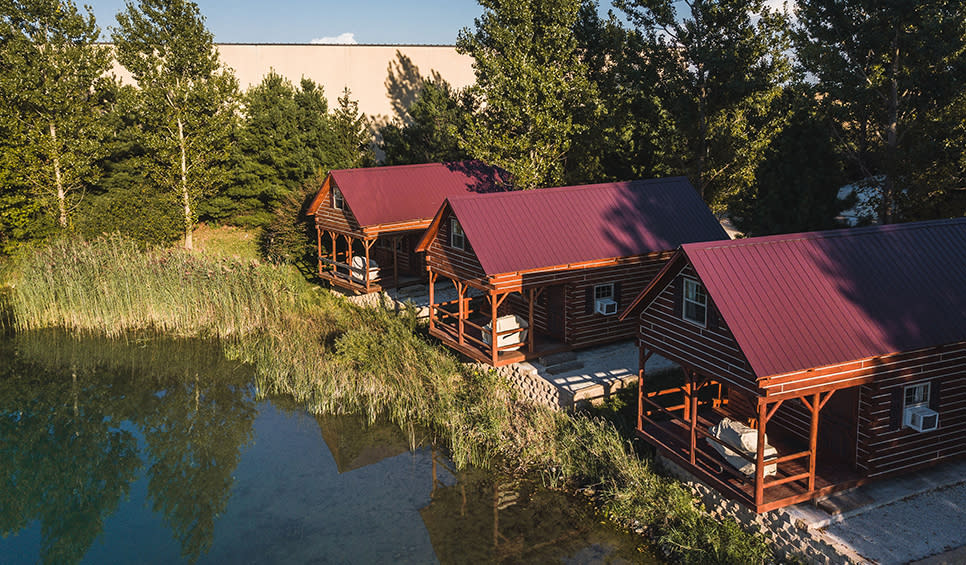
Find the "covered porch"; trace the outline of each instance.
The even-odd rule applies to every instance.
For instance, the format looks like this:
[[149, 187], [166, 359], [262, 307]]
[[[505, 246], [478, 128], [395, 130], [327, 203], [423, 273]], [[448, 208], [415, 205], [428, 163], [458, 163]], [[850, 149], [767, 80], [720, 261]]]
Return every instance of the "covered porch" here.
[[[426, 279], [413, 273], [409, 265], [411, 258], [402, 256], [408, 252], [407, 233], [376, 234], [372, 236], [360, 237], [355, 234], [326, 230], [323, 236], [323, 230], [318, 229], [318, 244], [319, 276], [335, 286], [354, 292], [365, 294], [410, 285], [423, 283]], [[327, 253], [323, 247], [323, 241], [328, 244]]]
[[536, 306], [544, 292], [545, 288], [532, 288], [513, 291], [498, 291], [464, 281], [443, 277], [454, 285], [456, 296], [453, 300], [437, 303], [433, 288], [441, 276], [430, 269], [429, 274], [429, 331], [446, 345], [477, 361], [497, 367], [529, 360], [569, 350], [563, 341], [538, 330], [538, 325], [535, 314]]
[[[811, 391], [807, 394], [755, 397], [751, 403], [735, 398], [734, 384], [722, 379], [704, 376], [692, 369], [684, 368], [681, 382], [649, 387], [642, 369], [640, 373], [637, 433], [664, 455], [725, 495], [742, 503], [759, 513], [818, 498], [863, 483], [863, 475], [856, 469], [854, 460], [838, 457], [820, 440], [821, 434], [830, 435], [828, 427], [822, 425], [823, 410], [835, 395], [849, 396], [838, 389]], [[792, 408], [807, 421], [807, 429], [797, 432], [787, 429], [775, 416], [784, 405], [786, 413]], [[726, 425], [745, 429], [751, 437], [751, 449], [744, 449], [719, 431]], [[641, 368], [652, 354], [641, 349]]]

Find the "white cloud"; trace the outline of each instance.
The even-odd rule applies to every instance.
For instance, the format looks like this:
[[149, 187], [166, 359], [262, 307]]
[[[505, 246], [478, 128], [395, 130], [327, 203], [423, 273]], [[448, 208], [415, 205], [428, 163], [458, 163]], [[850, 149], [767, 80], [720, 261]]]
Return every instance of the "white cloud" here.
[[324, 37], [312, 39], [310, 43], [313, 44], [358, 44], [354, 37], [354, 33], [348, 32], [334, 37]]

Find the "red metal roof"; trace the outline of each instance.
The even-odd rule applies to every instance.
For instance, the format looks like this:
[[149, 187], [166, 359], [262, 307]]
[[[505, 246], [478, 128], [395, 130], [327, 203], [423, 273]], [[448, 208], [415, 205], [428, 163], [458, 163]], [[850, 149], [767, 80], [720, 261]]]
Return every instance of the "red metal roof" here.
[[872, 357], [966, 341], [966, 218], [961, 219], [744, 239], [727, 242], [684, 244], [683, 249], [759, 378]]
[[478, 161], [466, 161], [453, 163], [438, 163], [335, 170], [329, 172], [360, 226], [370, 226], [416, 220], [430, 220], [446, 198], [450, 196], [502, 190], [509, 176], [502, 170]]
[[685, 177], [645, 180], [448, 198], [448, 203], [459, 220], [468, 240], [487, 275], [523, 271], [589, 261], [632, 256], [676, 249], [681, 243], [727, 239], [726, 233]]

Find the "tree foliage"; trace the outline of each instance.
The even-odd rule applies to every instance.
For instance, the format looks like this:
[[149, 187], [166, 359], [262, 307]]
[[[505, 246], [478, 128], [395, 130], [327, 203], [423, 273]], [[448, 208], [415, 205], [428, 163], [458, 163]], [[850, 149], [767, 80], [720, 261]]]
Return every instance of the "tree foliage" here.
[[244, 121], [239, 129], [234, 158], [233, 181], [204, 206], [204, 215], [209, 218], [247, 227], [265, 226], [271, 219], [273, 209], [290, 194], [298, 192], [301, 185], [319, 170], [328, 170], [334, 161], [327, 101], [321, 88], [309, 79], [302, 79], [300, 89], [275, 72], [270, 72], [261, 83], [250, 88], [242, 97]]
[[[100, 170], [94, 165], [103, 154], [101, 141], [105, 134], [100, 96], [108, 81], [104, 76], [110, 65], [110, 54], [96, 44], [99, 34], [93, 15], [80, 13], [71, 0], [21, 0], [0, 2], [0, 121], [7, 139], [3, 169], [9, 174], [4, 186], [15, 186], [18, 180], [30, 186], [33, 194], [4, 194], [29, 209], [44, 208], [62, 230], [69, 227], [72, 213], [80, 201], [87, 186], [97, 179]], [[15, 230], [23, 225], [24, 217], [9, 211], [3, 215]]]
[[332, 163], [331, 168], [336, 169], [365, 167], [374, 164], [375, 160], [372, 144], [372, 134], [370, 130], [370, 119], [358, 110], [358, 102], [351, 98], [351, 91], [346, 86], [341, 96], [337, 99], [338, 103], [331, 116], [331, 153]]
[[826, 103], [836, 125], [835, 130], [842, 147], [857, 170], [857, 177], [870, 189], [878, 208], [878, 220], [884, 223], [930, 215], [928, 202], [947, 198], [964, 183], [962, 125], [966, 119], [964, 97], [966, 82], [966, 2], [954, 0], [919, 2], [908, 0], [868, 1], [801, 0], [798, 4], [798, 22], [795, 37], [799, 60], [804, 70], [816, 77], [818, 93]]
[[407, 110], [408, 121], [397, 120], [383, 127], [380, 131], [382, 138], [381, 148], [385, 155], [384, 164], [395, 165], [460, 161], [468, 158], [467, 154], [460, 146], [461, 135], [468, 130], [472, 107], [472, 98], [463, 91], [454, 90], [442, 77], [434, 77], [422, 82], [413, 103]]
[[502, 167], [512, 174], [515, 186], [528, 189], [562, 184], [565, 160], [580, 126], [574, 121], [574, 113], [587, 103], [590, 92], [585, 66], [579, 58], [573, 29], [580, 4], [580, 0], [523, 0], [515, 3], [496, 0], [479, 0], [484, 12], [475, 22], [475, 30], [463, 29], [458, 35], [457, 50], [473, 57], [476, 82], [470, 91], [479, 97], [479, 109], [472, 117], [461, 146], [473, 157]]
[[671, 121], [670, 136], [663, 141], [668, 149], [660, 155], [667, 169], [688, 176], [706, 201], [718, 210], [732, 197], [751, 185], [755, 166], [772, 136], [777, 132], [781, 117], [774, 114], [772, 103], [781, 91], [782, 84], [790, 78], [790, 67], [786, 51], [789, 46], [785, 13], [769, 9], [764, 0], [689, 0], [684, 2], [639, 0], [617, 0], [616, 3], [646, 38], [641, 55], [645, 64], [654, 66], [659, 80], [657, 94]]
[[140, 95], [140, 114], [143, 120], [143, 141], [149, 158], [151, 178], [159, 187], [176, 192], [183, 212], [185, 247], [192, 248], [191, 236], [197, 217], [199, 202], [228, 180], [228, 167], [235, 116], [237, 83], [232, 73], [221, 68], [211, 34], [207, 29], [195, 3], [185, 0], [141, 0], [136, 4], [128, 2], [124, 11], [117, 15], [118, 27], [113, 34], [117, 58], [137, 82]]
[[755, 169], [754, 182], [751, 189], [742, 193], [730, 203], [729, 210], [737, 228], [749, 236], [789, 233], [838, 227], [836, 217], [847, 204], [838, 198], [839, 189], [845, 181], [841, 158], [827, 120], [810, 87], [788, 88], [779, 101], [781, 113], [788, 116], [777, 135], [772, 138]]

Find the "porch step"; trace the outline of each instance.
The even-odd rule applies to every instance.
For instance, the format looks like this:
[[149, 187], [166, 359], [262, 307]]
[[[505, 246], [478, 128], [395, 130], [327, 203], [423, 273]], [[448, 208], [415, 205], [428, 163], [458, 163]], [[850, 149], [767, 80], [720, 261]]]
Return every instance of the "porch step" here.
[[551, 375], [555, 375], [574, 370], [579, 369], [584, 367], [584, 364], [580, 361], [574, 360], [559, 363], [552, 365], [546, 367], [546, 372]]
[[548, 368], [552, 366], [574, 361], [577, 359], [577, 355], [572, 351], [565, 351], [538, 358], [538, 362]]
[[848, 512], [875, 502], [873, 498], [859, 489], [850, 489], [815, 501], [816, 506], [830, 515], [834, 516]]

